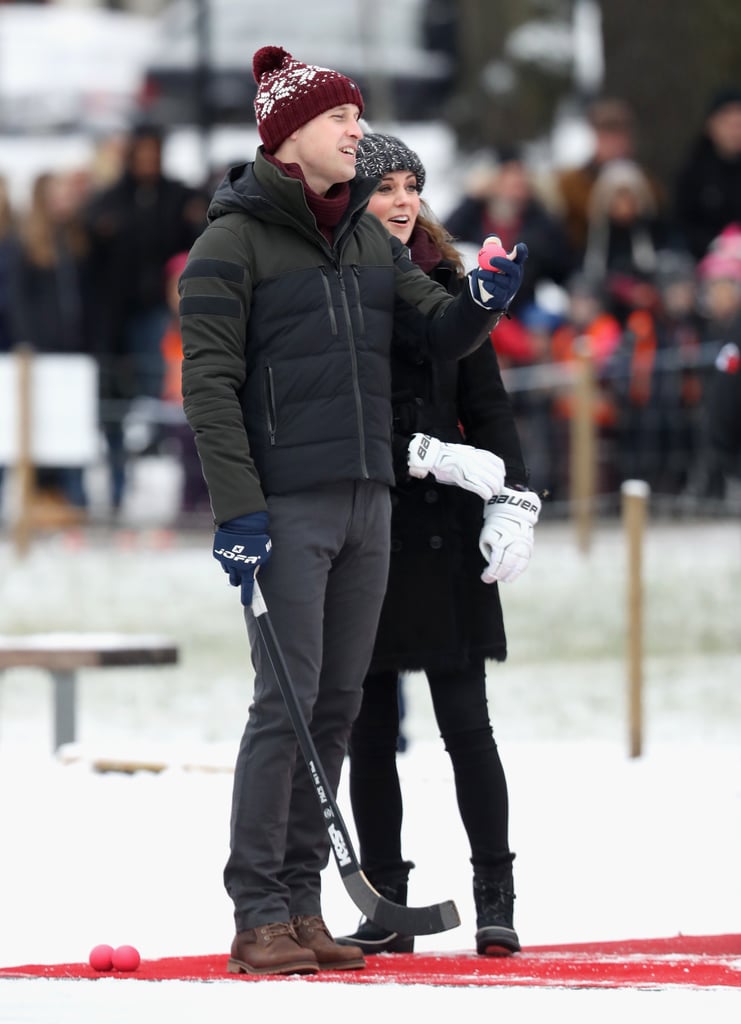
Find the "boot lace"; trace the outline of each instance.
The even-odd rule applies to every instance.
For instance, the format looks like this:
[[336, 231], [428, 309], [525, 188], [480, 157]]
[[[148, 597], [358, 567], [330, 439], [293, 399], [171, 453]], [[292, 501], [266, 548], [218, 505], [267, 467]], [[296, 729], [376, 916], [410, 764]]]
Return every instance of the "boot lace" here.
[[292, 918], [291, 925], [294, 930], [301, 928], [307, 929], [310, 931], [318, 931], [323, 932], [331, 938], [329, 931], [322, 917], [318, 915], [301, 915]]
[[259, 931], [265, 938], [269, 942], [276, 938], [283, 936], [287, 936], [297, 941], [297, 936], [293, 924], [288, 922], [275, 922], [259, 926]]

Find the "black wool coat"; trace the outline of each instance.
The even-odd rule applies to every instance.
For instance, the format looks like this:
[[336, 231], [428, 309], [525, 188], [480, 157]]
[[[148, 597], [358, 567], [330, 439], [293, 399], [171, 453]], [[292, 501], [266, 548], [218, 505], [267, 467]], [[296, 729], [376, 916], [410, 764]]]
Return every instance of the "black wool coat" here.
[[[428, 670], [451, 671], [468, 666], [472, 657], [504, 661], [507, 651], [502, 609], [497, 584], [485, 584], [479, 579], [485, 563], [477, 545], [483, 521], [483, 501], [479, 496], [455, 486], [439, 484], [430, 473], [423, 481], [408, 476], [406, 454], [411, 435], [419, 430], [451, 443], [464, 443], [495, 452], [505, 461], [508, 486], [527, 484], [527, 475], [508, 395], [505, 390], [493, 346], [487, 339], [476, 351], [458, 362], [429, 360], [415, 355], [411, 341], [396, 331], [392, 352], [392, 373], [396, 485], [392, 490], [392, 530], [389, 580], [370, 670]], [[444, 262], [429, 274], [454, 292], [462, 282]]]
[[696, 260], [702, 259], [712, 241], [728, 224], [741, 221], [741, 156], [727, 159], [719, 153], [708, 136], [703, 134], [692, 146], [685, 162], [676, 176], [674, 218], [682, 234], [684, 243]]

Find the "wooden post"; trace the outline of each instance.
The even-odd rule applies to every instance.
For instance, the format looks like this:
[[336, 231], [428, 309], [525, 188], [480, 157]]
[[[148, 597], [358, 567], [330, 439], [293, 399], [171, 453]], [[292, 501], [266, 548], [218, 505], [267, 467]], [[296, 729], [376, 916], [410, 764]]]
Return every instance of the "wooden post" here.
[[647, 501], [650, 489], [646, 482], [637, 480], [624, 481], [621, 487], [623, 521], [626, 537], [628, 556], [627, 605], [627, 648], [629, 735], [629, 753], [631, 757], [641, 756], [643, 741], [643, 709], [642, 705], [643, 659], [643, 600], [642, 559]]
[[25, 556], [29, 550], [32, 530], [31, 515], [34, 487], [34, 471], [31, 452], [32, 388], [33, 355], [29, 347], [24, 345], [17, 348], [15, 352], [18, 368], [18, 447], [15, 467], [17, 480], [17, 501], [13, 531], [15, 548], [18, 555]]
[[585, 553], [590, 549], [593, 529], [594, 498], [596, 486], [596, 448], [593, 412], [594, 404], [594, 374], [592, 357], [583, 339], [576, 345], [576, 358], [574, 388], [574, 411], [572, 420], [570, 440], [570, 499], [572, 515], [575, 521], [578, 547]]

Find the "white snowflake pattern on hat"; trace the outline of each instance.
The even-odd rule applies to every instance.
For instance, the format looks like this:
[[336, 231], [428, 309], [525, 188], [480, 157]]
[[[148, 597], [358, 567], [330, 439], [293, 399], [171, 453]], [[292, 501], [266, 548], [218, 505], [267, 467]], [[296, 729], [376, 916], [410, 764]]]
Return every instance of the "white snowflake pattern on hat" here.
[[291, 102], [299, 94], [319, 81], [331, 78], [340, 78], [338, 74], [330, 69], [312, 65], [306, 65], [294, 62], [292, 66], [284, 67], [274, 74], [266, 77], [275, 78], [265, 87], [261, 81], [254, 105], [260, 121], [268, 116], [280, 105]]
[[363, 102], [359, 88], [355, 83], [340, 72], [322, 66], [306, 64], [297, 60], [283, 48], [268, 46], [257, 51], [253, 58], [253, 74], [258, 85], [254, 101], [254, 110], [259, 132], [268, 152], [272, 152], [295, 130], [325, 111], [344, 104], [355, 104], [362, 114]]

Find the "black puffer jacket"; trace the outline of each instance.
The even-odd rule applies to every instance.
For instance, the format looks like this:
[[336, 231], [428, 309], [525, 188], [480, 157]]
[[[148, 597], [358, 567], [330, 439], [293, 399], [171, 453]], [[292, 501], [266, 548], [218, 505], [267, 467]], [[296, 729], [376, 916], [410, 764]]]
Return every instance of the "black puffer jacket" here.
[[348, 207], [331, 246], [320, 232], [307, 205], [302, 182], [284, 175], [258, 151], [256, 162], [231, 170], [217, 191], [209, 211], [209, 225], [192, 249], [181, 282], [184, 408], [195, 436], [217, 523], [265, 508], [265, 494], [293, 492], [339, 480], [372, 479], [393, 484], [389, 355], [394, 323], [406, 325], [420, 350], [457, 358], [476, 348], [492, 328], [496, 316], [476, 305], [466, 289], [456, 301], [413, 264], [403, 246], [390, 238], [378, 220], [364, 211], [377, 179], [353, 180]]
[[152, 382], [139, 380], [128, 332], [131, 318], [167, 306], [164, 266], [173, 255], [189, 249], [204, 228], [206, 197], [177, 180], [161, 175], [151, 181], [142, 182], [126, 169], [121, 179], [93, 196], [85, 212], [86, 224], [92, 245], [91, 261], [93, 314], [95, 326], [95, 339], [101, 374], [101, 393], [104, 398], [135, 398]]
[[[527, 484], [527, 476], [513, 415], [492, 344], [487, 343], [459, 362], [424, 359], [417, 354], [411, 337], [395, 336], [392, 372], [394, 403], [394, 444], [397, 484], [392, 492], [392, 536], [389, 580], [370, 671], [389, 670], [453, 670], [467, 666], [471, 655], [499, 660], [506, 658], [506, 638], [497, 584], [487, 585], [479, 579], [485, 564], [478, 547], [483, 511], [483, 499], [458, 487], [438, 484], [430, 474], [423, 480], [408, 477], [406, 456], [410, 435], [419, 430], [451, 443], [465, 443], [495, 452], [505, 461], [508, 486]], [[443, 262], [430, 275], [453, 291], [460, 287], [460, 280]]]

